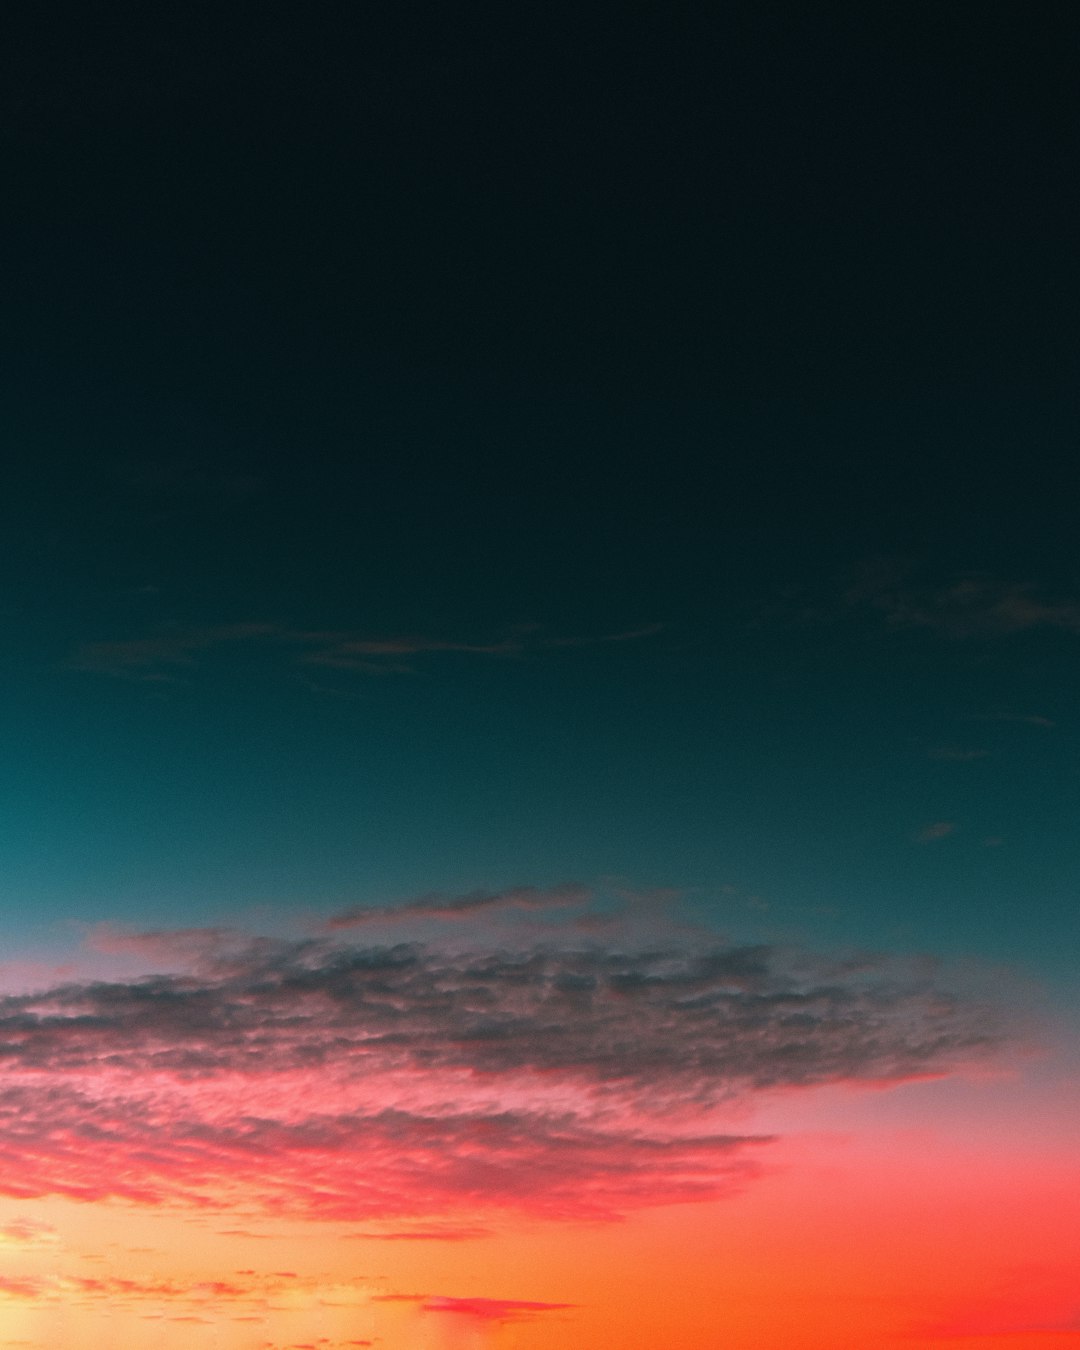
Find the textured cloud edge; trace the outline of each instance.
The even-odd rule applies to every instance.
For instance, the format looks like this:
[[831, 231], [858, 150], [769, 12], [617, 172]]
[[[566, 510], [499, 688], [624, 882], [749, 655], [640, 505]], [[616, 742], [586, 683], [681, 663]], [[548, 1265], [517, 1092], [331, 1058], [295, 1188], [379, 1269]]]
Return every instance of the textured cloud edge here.
[[[508, 1209], [538, 1216], [606, 1221], [643, 1206], [720, 1198], [756, 1177], [766, 1163], [770, 1138], [722, 1129], [725, 1109], [763, 1093], [841, 1083], [885, 1086], [955, 1071], [1004, 1047], [1004, 1031], [986, 1005], [944, 989], [927, 968], [884, 957], [836, 960], [793, 949], [686, 938], [634, 944], [561, 932], [538, 941], [462, 943], [344, 941], [337, 933], [289, 941], [209, 929], [112, 936], [112, 943], [158, 968], [131, 978], [83, 979], [0, 999], [0, 1194], [27, 1199], [48, 1195], [341, 1221], [467, 1221]], [[508, 904], [537, 906], [543, 895], [523, 889]], [[577, 897], [562, 887], [550, 894], [555, 906]], [[449, 912], [489, 907], [474, 896]]]

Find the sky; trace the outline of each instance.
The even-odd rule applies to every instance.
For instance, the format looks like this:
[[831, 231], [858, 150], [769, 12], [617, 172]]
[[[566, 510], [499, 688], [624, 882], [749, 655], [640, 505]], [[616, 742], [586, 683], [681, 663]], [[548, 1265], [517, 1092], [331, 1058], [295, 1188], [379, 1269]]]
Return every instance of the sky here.
[[1061, 1350], [1080, 1345], [1080, 1280], [1071, 1247], [1080, 1200], [1076, 672], [1080, 646], [1077, 490], [1076, 9], [1066, 5], [375, 6], [194, 1], [181, 7], [40, 5], [15, 19], [3, 58], [5, 474], [0, 500], [0, 1347], [258, 1350]]

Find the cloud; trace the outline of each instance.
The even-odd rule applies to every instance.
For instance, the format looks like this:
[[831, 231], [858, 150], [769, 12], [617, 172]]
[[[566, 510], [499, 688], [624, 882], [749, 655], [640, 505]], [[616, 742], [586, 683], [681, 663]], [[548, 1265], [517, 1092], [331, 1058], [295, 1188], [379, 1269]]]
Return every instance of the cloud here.
[[416, 658], [453, 655], [483, 658], [523, 658], [549, 649], [578, 648], [632, 641], [652, 636], [663, 630], [660, 624], [596, 635], [570, 636], [545, 635], [533, 626], [519, 627], [497, 637], [475, 641], [421, 634], [376, 636], [342, 630], [308, 631], [263, 621], [192, 627], [168, 626], [139, 637], [87, 642], [76, 648], [65, 663], [70, 670], [144, 682], [171, 682], [198, 666], [199, 659], [242, 645], [259, 647], [285, 657], [288, 664], [372, 674], [413, 673]]
[[153, 962], [165, 962], [170, 969], [175, 961], [185, 965], [207, 961], [219, 962], [231, 943], [246, 953], [250, 951], [251, 938], [237, 931], [223, 927], [208, 927], [164, 930], [132, 931], [105, 923], [92, 926], [87, 935], [87, 943], [93, 950], [110, 955], [126, 955]]
[[417, 898], [397, 906], [353, 907], [330, 917], [324, 926], [329, 930], [346, 929], [381, 923], [417, 919], [450, 920], [473, 917], [482, 912], [557, 909], [585, 905], [594, 897], [591, 889], [576, 883], [565, 883], [546, 889], [529, 886], [511, 888], [498, 892], [476, 891], [449, 897], [433, 894]]
[[893, 627], [922, 627], [956, 639], [1002, 637], [1038, 629], [1055, 629], [1080, 634], [1080, 600], [1070, 597], [1051, 599], [1041, 598], [1030, 584], [1001, 582], [982, 574], [965, 574], [944, 585], [918, 584], [912, 580], [913, 568], [908, 565], [889, 564], [867, 568], [845, 595], [847, 606], [876, 608]]
[[1045, 716], [1034, 714], [1017, 714], [1005, 712], [998, 712], [987, 714], [970, 714], [968, 720], [1006, 722], [1018, 723], [1050, 729], [1055, 727], [1056, 723]]
[[944, 821], [939, 821], [929, 824], [916, 833], [915, 838], [917, 842], [923, 843], [936, 841], [947, 837], [955, 833], [958, 827], [954, 822]]
[[[337, 1350], [380, 1343], [380, 1337], [357, 1335], [361, 1328], [373, 1328], [380, 1311], [372, 1306], [372, 1290], [384, 1282], [363, 1277], [293, 1276], [244, 1269], [226, 1278], [88, 1276], [57, 1271], [46, 1274], [0, 1275], [0, 1306], [5, 1332], [21, 1325], [35, 1330], [34, 1340], [18, 1341], [3, 1337], [3, 1343], [49, 1347], [81, 1342], [71, 1335], [71, 1319], [86, 1311], [108, 1318], [109, 1341], [123, 1346], [159, 1344], [161, 1325], [190, 1326], [209, 1329], [195, 1342], [220, 1343], [269, 1350]], [[276, 1328], [281, 1338], [266, 1338]], [[304, 1339], [297, 1339], [295, 1333], [302, 1326]], [[159, 1324], [152, 1334], [145, 1324]], [[246, 1335], [238, 1329], [246, 1324], [250, 1329]], [[294, 1335], [284, 1332], [291, 1323]]]
[[12, 1245], [22, 1247], [48, 1245], [55, 1245], [59, 1240], [56, 1229], [50, 1224], [22, 1217], [0, 1226], [0, 1245]]
[[[207, 930], [200, 946], [190, 929], [175, 938], [183, 951], [198, 950], [195, 969], [128, 980], [85, 980], [0, 999], [0, 1193], [25, 1199], [48, 1195], [234, 1211], [240, 1214], [406, 1222], [399, 1233], [473, 1224], [488, 1211], [513, 1209], [539, 1215], [608, 1219], [642, 1206], [723, 1197], [761, 1173], [770, 1140], [723, 1129], [718, 1110], [758, 1092], [840, 1082], [885, 1085], [949, 1072], [994, 1050], [1002, 1038], [987, 1010], [941, 989], [924, 973], [883, 958], [844, 963], [768, 946], [666, 944], [626, 950], [611, 943], [454, 951], [413, 943], [359, 946], [323, 938], [286, 942]], [[145, 951], [168, 952], [168, 935], [152, 934]]]
[[275, 637], [279, 631], [272, 624], [242, 623], [193, 628], [168, 628], [152, 636], [112, 641], [95, 641], [80, 645], [66, 662], [68, 669], [118, 678], [155, 682], [170, 682], [177, 678], [177, 670], [195, 666], [197, 654], [228, 645], [266, 640]]
[[492, 1321], [502, 1323], [531, 1320], [540, 1314], [571, 1309], [577, 1306], [573, 1304], [487, 1298], [463, 1298], [423, 1294], [374, 1295], [373, 1302], [415, 1303], [424, 1312], [448, 1314], [467, 1317], [482, 1321]]
[[379, 1231], [360, 1231], [347, 1235], [350, 1239], [388, 1241], [458, 1242], [475, 1240], [492, 1236], [493, 1230], [476, 1226], [444, 1225], [439, 1227], [430, 1227], [399, 1230]]
[[[59, 1302], [66, 1305], [104, 1303], [113, 1308], [148, 1301], [158, 1304], [183, 1304], [207, 1308], [230, 1304], [249, 1304], [264, 1308], [268, 1301], [287, 1289], [291, 1292], [296, 1287], [278, 1275], [260, 1275], [253, 1271], [238, 1272], [244, 1278], [203, 1280], [187, 1280], [180, 1278], [137, 1278], [58, 1275], [0, 1276], [0, 1297], [37, 1302]], [[320, 1292], [319, 1281], [307, 1280], [301, 1287], [304, 1292]], [[347, 1287], [356, 1295], [367, 1287], [367, 1281], [357, 1280]]]

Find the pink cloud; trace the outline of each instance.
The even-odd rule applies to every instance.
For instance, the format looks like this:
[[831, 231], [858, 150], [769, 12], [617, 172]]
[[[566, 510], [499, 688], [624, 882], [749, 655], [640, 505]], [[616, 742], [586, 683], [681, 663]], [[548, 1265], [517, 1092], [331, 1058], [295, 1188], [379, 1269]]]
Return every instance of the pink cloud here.
[[19, 1217], [0, 1227], [0, 1242], [21, 1246], [30, 1246], [53, 1245], [59, 1240], [56, 1230], [52, 1225], [23, 1217]]
[[492, 1229], [473, 1226], [445, 1225], [438, 1227], [429, 1227], [383, 1231], [359, 1231], [347, 1236], [357, 1240], [445, 1242], [456, 1242], [469, 1241], [492, 1236]]
[[[832, 1083], [890, 1084], [946, 1072], [992, 1051], [1000, 1040], [986, 1009], [960, 1000], [896, 961], [835, 962], [769, 947], [667, 947], [565, 946], [456, 951], [415, 944], [352, 946], [325, 940], [248, 940], [226, 929], [132, 936], [140, 955], [186, 953], [193, 969], [126, 980], [69, 982], [44, 991], [0, 998], [0, 1193], [27, 1199], [46, 1195], [345, 1220], [409, 1221], [390, 1230], [418, 1241], [472, 1228], [489, 1211], [512, 1209], [539, 1215], [607, 1219], [643, 1206], [721, 1198], [759, 1175], [767, 1159], [769, 1139], [729, 1132], [717, 1123], [724, 1102], [760, 1091]], [[530, 904], [547, 893], [505, 892]]]
[[443, 1296], [431, 1296], [425, 1300], [422, 1306], [424, 1311], [468, 1316], [479, 1320], [503, 1322], [529, 1320], [538, 1314], [569, 1309], [575, 1306], [571, 1304], [486, 1298], [454, 1298]]
[[528, 1320], [548, 1312], [569, 1310], [577, 1306], [573, 1304], [477, 1297], [454, 1297], [439, 1295], [404, 1293], [373, 1296], [372, 1302], [416, 1304], [423, 1312], [455, 1315], [486, 1321], [501, 1323]]
[[[218, 1307], [224, 1304], [264, 1306], [287, 1287], [276, 1275], [261, 1276], [251, 1271], [244, 1280], [187, 1280], [168, 1278], [142, 1279], [62, 1275], [37, 1275], [17, 1278], [0, 1276], [0, 1295], [23, 1301], [94, 1304], [102, 1303], [112, 1307], [146, 1302], [187, 1305], [190, 1315], [198, 1307]], [[308, 1280], [304, 1287], [308, 1292], [320, 1290], [318, 1281]], [[355, 1281], [353, 1288], [356, 1293], [364, 1292], [364, 1281]]]

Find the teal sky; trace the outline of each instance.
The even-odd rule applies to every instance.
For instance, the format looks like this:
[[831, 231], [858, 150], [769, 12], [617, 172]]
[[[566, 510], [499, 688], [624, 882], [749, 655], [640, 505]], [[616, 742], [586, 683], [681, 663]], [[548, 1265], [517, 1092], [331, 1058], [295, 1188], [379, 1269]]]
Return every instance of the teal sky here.
[[0, 508], [4, 556], [2, 907], [11, 950], [63, 945], [80, 924], [201, 925], [528, 884], [677, 889], [691, 912], [725, 929], [1019, 962], [1064, 988], [1077, 937], [1076, 686], [1080, 609], [1075, 540], [1075, 219], [1062, 176], [1074, 161], [1075, 123], [1061, 113], [1073, 81], [1050, 19], [1026, 27], [930, 11], [772, 26], [762, 14], [675, 14], [568, 32], [550, 15], [527, 34], [506, 17], [470, 28], [355, 15], [332, 31], [271, 5], [252, 34], [225, 26], [208, 49], [204, 15], [89, 37], [76, 18], [56, 35], [27, 30], [15, 44], [28, 72], [5, 112], [17, 209], [6, 227], [14, 269], [3, 376], [10, 469]]

